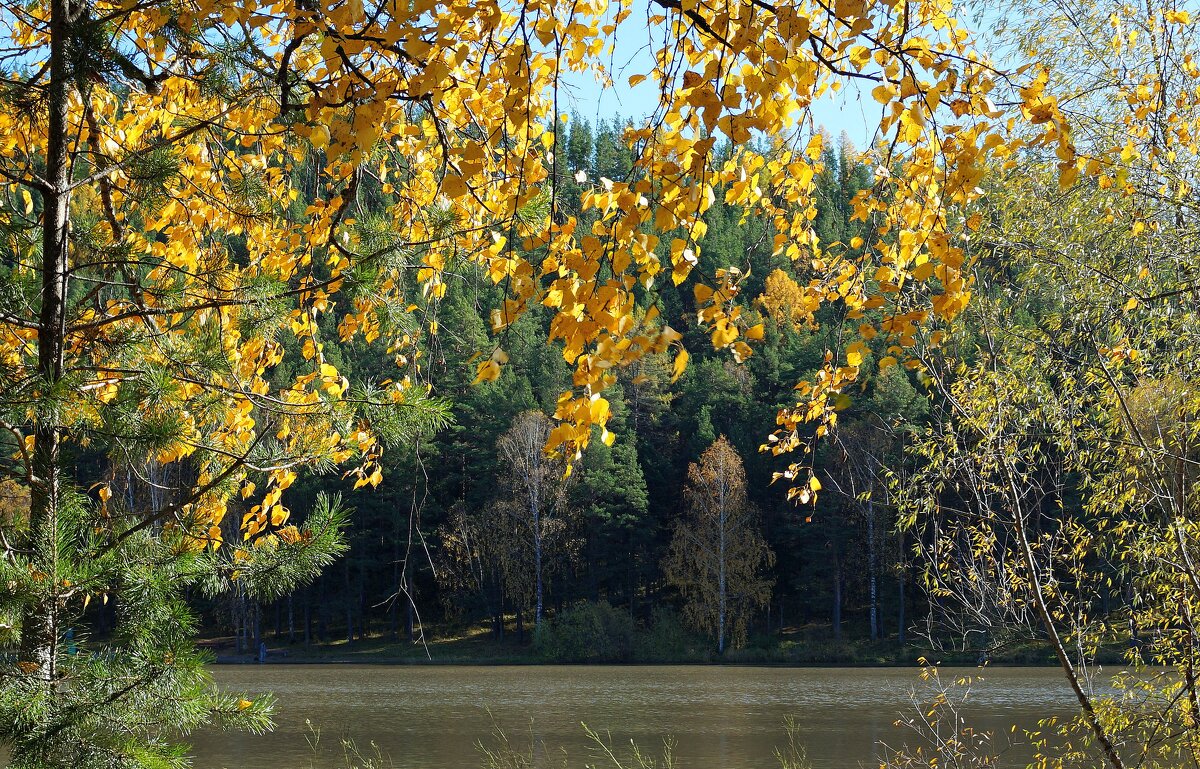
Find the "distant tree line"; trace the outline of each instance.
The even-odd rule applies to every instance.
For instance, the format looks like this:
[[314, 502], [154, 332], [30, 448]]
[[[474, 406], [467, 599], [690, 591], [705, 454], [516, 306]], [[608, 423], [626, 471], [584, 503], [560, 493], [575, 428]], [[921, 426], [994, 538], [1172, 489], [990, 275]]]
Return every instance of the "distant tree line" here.
[[[420, 353], [430, 385], [451, 409], [451, 423], [384, 455], [385, 485], [349, 492], [345, 502], [355, 510], [347, 555], [312, 584], [267, 606], [233, 595], [203, 608], [209, 632], [233, 635], [242, 650], [256, 649], [263, 639], [307, 644], [378, 636], [416, 640], [423, 629], [486, 623], [496, 639], [528, 640], [531, 628], [581, 602], [606, 603], [647, 624], [657, 609], [678, 612], [716, 648], [793, 628], [822, 628], [821, 637], [905, 640], [905, 625], [924, 610], [921, 590], [907, 565], [881, 475], [902, 453], [894, 425], [926, 414], [926, 400], [907, 372], [896, 368], [865, 380], [865, 392], [840, 414], [841, 438], [822, 444], [816, 459], [820, 475], [834, 480], [815, 506], [786, 501], [786, 482], [772, 483], [782, 463], [759, 450], [797, 381], [822, 365], [826, 351], [859, 341], [858, 323], [829, 314], [818, 331], [799, 323], [805, 265], [772, 255], [773, 223], [718, 198], [707, 215], [699, 269], [709, 276], [729, 267], [740, 273], [746, 297], [762, 297], [743, 309], [763, 325], [754, 355], [743, 363], [713, 348], [696, 319], [697, 299], [690, 290], [658, 285], [658, 308], [667, 323], [682, 332], [692, 363], [677, 383], [667, 354], [652, 355], [619, 374], [619, 384], [603, 394], [612, 409], [611, 442], [596, 439], [565, 478], [566, 459], [542, 453], [559, 393], [570, 384], [571, 369], [546, 341], [552, 314], [534, 310], [503, 331], [500, 341], [510, 360], [496, 382], [472, 383], [477, 353], [489, 346], [488, 327], [504, 301], [502, 291], [474, 267], [462, 264], [433, 314], [440, 331]], [[618, 118], [590, 123], [577, 117], [557, 129], [565, 152], [555, 178], [557, 215], [575, 215], [586, 228], [596, 212], [576, 210], [581, 188], [600, 178], [627, 179], [634, 164]], [[826, 148], [817, 182], [817, 226], [822, 242], [863, 249], [873, 230], [852, 216], [854, 196], [874, 180], [844, 137]], [[741, 508], [733, 514], [729, 561], [742, 583], [727, 592], [725, 610], [699, 607], [720, 604], [720, 566], [703, 565], [697, 532], [711, 525], [700, 488], [713, 451], [737, 468]], [[326, 345], [326, 358], [353, 378], [385, 372], [386, 352], [358, 341]], [[302, 512], [321, 491], [345, 490], [345, 480], [302, 478], [287, 495], [290, 508]]]

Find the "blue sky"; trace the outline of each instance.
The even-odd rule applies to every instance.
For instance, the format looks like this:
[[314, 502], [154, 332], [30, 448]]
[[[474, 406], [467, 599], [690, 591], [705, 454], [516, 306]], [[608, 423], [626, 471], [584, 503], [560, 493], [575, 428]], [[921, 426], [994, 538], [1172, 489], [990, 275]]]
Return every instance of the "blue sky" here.
[[[598, 120], [618, 116], [637, 119], [652, 113], [657, 105], [658, 93], [650, 80], [631, 88], [627, 85], [628, 75], [648, 71], [633, 65], [627, 67], [624, 75], [616, 74], [612, 88], [603, 88], [593, 76], [575, 75], [567, 79], [560, 91], [560, 112], [574, 113], [594, 124]], [[879, 120], [879, 104], [859, 89], [849, 88], [837, 94], [826, 95], [812, 106], [815, 123], [836, 138], [844, 131], [856, 146], [861, 148], [868, 145]]]
[[[652, 113], [657, 105], [659, 94], [652, 79], [631, 88], [628, 84], [629, 75], [649, 73], [653, 62], [651, 51], [661, 44], [662, 29], [651, 28], [647, 20], [647, 5], [636, 1], [624, 5], [632, 12], [619, 28], [613, 53], [607, 65], [613, 80], [611, 87], [603, 87], [594, 75], [575, 73], [564, 79], [559, 95], [560, 112], [574, 113], [591, 122], [616, 116], [637, 119]], [[879, 105], [865, 92], [852, 85], [838, 94], [828, 95], [813, 105], [814, 120], [835, 138], [845, 132], [856, 146], [863, 147], [869, 144], [879, 119]], [[621, 4], [613, 2], [611, 13]], [[645, 34], [636, 34], [639, 28], [645, 28]]]
[[[629, 18], [621, 25], [608, 67], [614, 79], [611, 87], [603, 87], [595, 76], [575, 73], [564, 79], [559, 96], [560, 112], [578, 113], [580, 117], [591, 122], [616, 116], [637, 119], [653, 113], [659, 96], [653, 81], [648, 80], [633, 88], [628, 86], [629, 75], [649, 73], [653, 62], [650, 52], [661, 39], [662, 29], [651, 29], [647, 21], [646, 5], [635, 1], [626, 5], [632, 12]], [[880, 118], [880, 106], [857, 81], [848, 83], [839, 93], [826, 95], [812, 105], [814, 122], [835, 138], [845, 133], [856, 147], [863, 148], [871, 143]], [[644, 34], [636, 34], [639, 26], [647, 28]], [[983, 19], [987, 20], [990, 13], [984, 12]], [[967, 19], [968, 26], [973, 26], [972, 21]]]

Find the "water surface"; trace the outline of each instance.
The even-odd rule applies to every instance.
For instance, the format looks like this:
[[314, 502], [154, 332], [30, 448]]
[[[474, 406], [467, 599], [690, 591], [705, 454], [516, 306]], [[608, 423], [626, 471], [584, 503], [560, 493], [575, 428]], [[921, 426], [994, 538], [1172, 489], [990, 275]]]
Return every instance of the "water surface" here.
[[[194, 736], [198, 769], [330, 769], [341, 766], [339, 739], [348, 736], [364, 748], [374, 741], [397, 769], [471, 769], [482, 766], [478, 743], [495, 744], [494, 729], [499, 726], [516, 746], [539, 745], [539, 767], [561, 767], [564, 748], [570, 769], [581, 769], [591, 754], [581, 723], [612, 734], [613, 743], [658, 749], [666, 736], [673, 737], [680, 769], [745, 769], [775, 767], [774, 749], [784, 744], [784, 717], [794, 715], [814, 769], [849, 769], [875, 766], [876, 743], [881, 740], [896, 744], [906, 739], [906, 730], [893, 725], [898, 716], [912, 711], [910, 694], [918, 682], [916, 669], [770, 668], [689, 666], [553, 666], [515, 667], [329, 665], [223, 666], [214, 671], [220, 685], [253, 692], [274, 691], [278, 699], [276, 731], [264, 736], [208, 733]], [[1073, 698], [1058, 669], [992, 668], [973, 690], [970, 712], [979, 727], [1007, 732], [1010, 725], [1033, 728], [1040, 717], [1072, 711]], [[321, 729], [321, 741], [315, 752], [308, 744], [306, 720]], [[1011, 765], [1021, 765], [1022, 750], [1012, 752]], [[942, 673], [979, 674], [974, 669]]]

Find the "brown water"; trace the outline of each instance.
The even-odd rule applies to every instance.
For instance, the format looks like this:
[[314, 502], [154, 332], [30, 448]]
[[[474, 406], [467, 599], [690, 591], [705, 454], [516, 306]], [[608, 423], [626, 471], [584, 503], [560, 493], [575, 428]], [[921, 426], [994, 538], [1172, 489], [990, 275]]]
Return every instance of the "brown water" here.
[[[397, 769], [472, 769], [482, 766], [478, 743], [495, 744], [493, 726], [500, 726], [517, 746], [540, 745], [538, 767], [560, 767], [564, 748], [570, 769], [582, 769], [592, 756], [580, 723], [611, 732], [614, 743], [626, 746], [631, 738], [644, 747], [659, 748], [664, 737], [673, 736], [681, 769], [753, 769], [779, 766], [773, 751], [784, 743], [784, 717], [794, 715], [814, 769], [850, 769], [873, 766], [878, 740], [899, 744], [907, 731], [892, 724], [900, 714], [912, 711], [910, 693], [918, 682], [915, 669], [546, 666], [518, 667], [282, 665], [219, 667], [214, 672], [220, 685], [255, 692], [271, 690], [278, 696], [277, 729], [269, 735], [207, 734], [194, 736], [197, 769], [328, 769], [341, 766], [339, 738], [348, 736], [364, 748], [374, 741]], [[992, 668], [972, 692], [970, 713], [979, 727], [1007, 732], [1010, 725], [1033, 728], [1040, 717], [1071, 711], [1072, 698], [1057, 669]], [[306, 739], [306, 720], [321, 729], [320, 746], [314, 751]], [[1021, 765], [1022, 749], [1010, 755], [1012, 766]]]

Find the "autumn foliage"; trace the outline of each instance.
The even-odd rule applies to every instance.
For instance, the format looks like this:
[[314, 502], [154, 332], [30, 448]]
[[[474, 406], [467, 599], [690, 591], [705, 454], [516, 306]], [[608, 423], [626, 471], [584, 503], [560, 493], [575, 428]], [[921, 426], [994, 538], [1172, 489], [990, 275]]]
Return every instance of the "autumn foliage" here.
[[[733, 264], [702, 270], [706, 214], [718, 197], [771, 221], [771, 252], [803, 267], [804, 279], [771, 280], [762, 305], [798, 328], [820, 325], [823, 311], [859, 326], [859, 339], [831, 347], [816, 375], [798, 384], [766, 449], [788, 456], [834, 427], [849, 386], [860, 381], [876, 337], [887, 365], [923, 366], [914, 350], [936, 348], [975, 290], [967, 245], [983, 222], [974, 204], [989, 171], [1036, 157], [1062, 189], [1089, 178], [1102, 190], [1189, 199], [1196, 130], [1191, 16], [1169, 4], [1150, 6], [1141, 38], [1120, 9], [1091, 29], [1110, 46], [1124, 117], [1101, 128], [1082, 119], [1090, 85], [1036, 65], [1005, 68], [983, 52], [950, 3], [933, 0], [803, 0], [701, 3], [653, 0], [654, 65], [643, 73], [606, 72], [614, 41], [632, 30], [628, 3], [364, 0], [249, 2], [226, 0], [40, 0], [3, 3], [0, 174], [7, 182], [0, 222], [0, 428], [5, 434], [3, 471], [29, 491], [28, 511], [6, 556], [24, 580], [10, 602], [20, 625], [19, 675], [53, 718], [63, 618], [112, 592], [116, 572], [91, 569], [93, 559], [180, 557], [229, 582], [294, 561], [314, 542], [334, 547], [336, 535], [295, 525], [283, 498], [303, 472], [338, 470], [358, 488], [382, 483], [382, 452], [446, 417], [425, 385], [427, 351], [440, 332], [438, 306], [460, 270], [480, 270], [504, 295], [474, 366], [476, 383], [497, 379], [508, 362], [507, 330], [534, 306], [550, 310], [549, 339], [573, 372], [556, 405], [544, 446], [570, 467], [594, 438], [611, 444], [609, 389], [621, 369], [669, 353], [675, 379], [688, 365], [683, 332], [661, 322], [657, 288], [688, 283], [706, 342], [741, 362], [765, 331], [743, 293], [748, 274]], [[564, 212], [558, 185], [558, 84], [569, 72], [654, 80], [662, 95], [657, 111], [625, 132], [634, 160], [627, 178], [584, 179], [578, 204], [591, 226]], [[816, 234], [814, 189], [826, 141], [812, 126], [812, 103], [852, 83], [863, 83], [879, 118], [873, 183], [852, 201], [853, 217], [870, 225], [871, 237], [823, 243]], [[99, 451], [111, 465], [173, 467], [167, 499], [148, 506], [114, 492], [112, 473], [74, 477], [72, 456]], [[360, 345], [388, 364], [387, 373], [352, 383], [331, 353], [334, 342]], [[820, 488], [806, 456], [779, 474], [807, 502]], [[1137, 65], [1165, 59], [1188, 85], [1158, 79]], [[1128, 225], [1135, 234], [1154, 229], [1153, 217], [1135, 211]], [[717, 163], [716, 146], [727, 142], [738, 149]], [[309, 576], [325, 556], [304, 562]]]
[[686, 491], [687, 515], [677, 523], [665, 566], [667, 580], [679, 589], [685, 600], [684, 613], [693, 624], [715, 639], [718, 653], [724, 652], [728, 645], [740, 645], [745, 641], [748, 621], [753, 610], [769, 602], [771, 583], [762, 573], [774, 563], [774, 555], [762, 537], [759, 513], [747, 498], [745, 471], [740, 457], [727, 439], [722, 436], [700, 456], [699, 462], [689, 465]]

